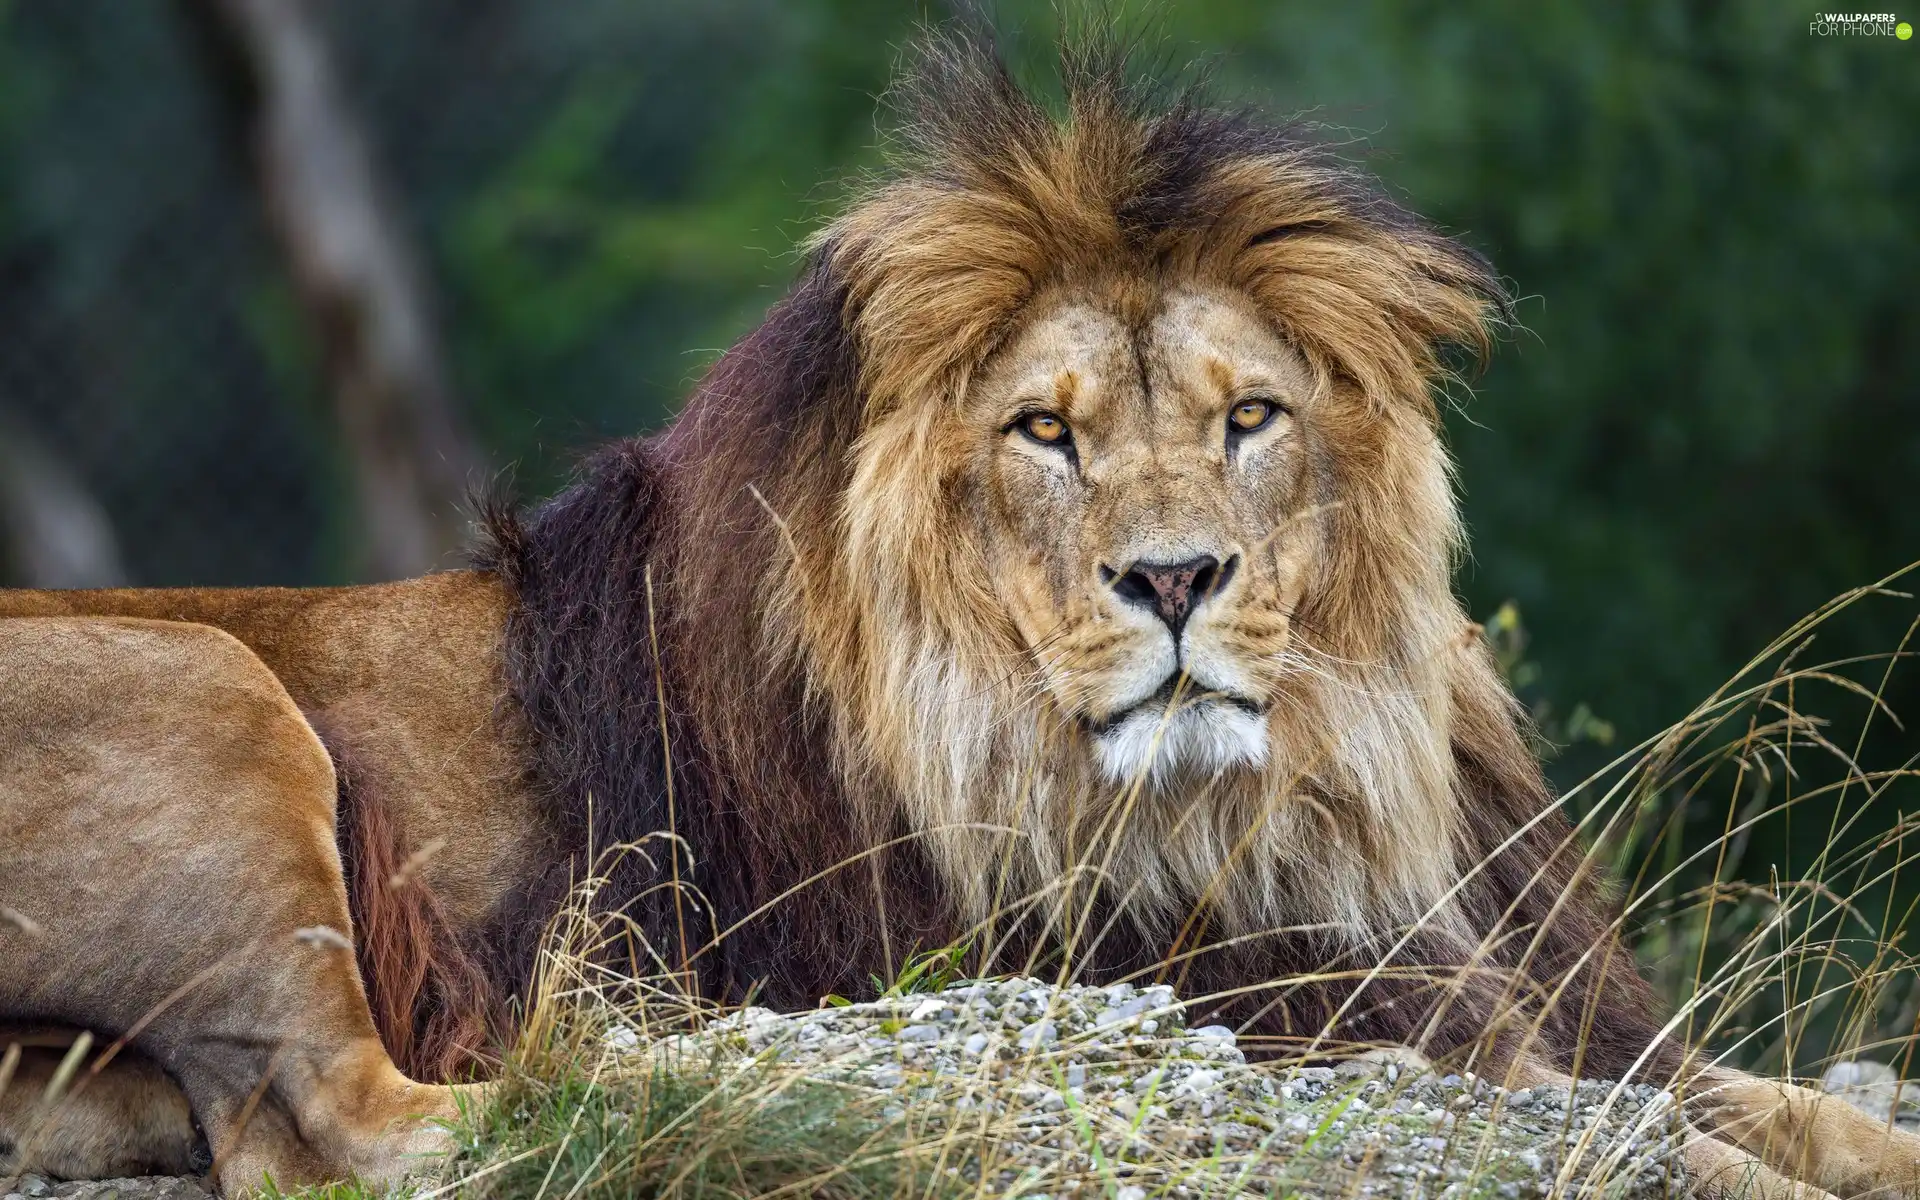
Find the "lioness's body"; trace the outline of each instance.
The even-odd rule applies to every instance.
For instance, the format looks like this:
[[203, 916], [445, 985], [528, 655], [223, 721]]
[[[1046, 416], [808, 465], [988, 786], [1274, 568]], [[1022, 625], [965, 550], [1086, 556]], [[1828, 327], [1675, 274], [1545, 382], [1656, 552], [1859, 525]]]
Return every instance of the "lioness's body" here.
[[[514, 742], [516, 714], [506, 702], [501, 661], [508, 597], [497, 580], [482, 572], [456, 571], [388, 585], [324, 589], [130, 589], [95, 591], [0, 591], [0, 618], [114, 616], [211, 626], [234, 637], [263, 663], [335, 754], [347, 757], [397, 826], [447, 841], [418, 868], [456, 928], [476, 929], [523, 874], [529, 845], [545, 835], [542, 815], [527, 790], [527, 766]], [[129, 652], [125, 670], [139, 673], [138, 656]]]
[[[562, 495], [525, 515], [493, 514], [480, 569], [370, 589], [0, 594], [0, 1020], [84, 1028], [143, 1053], [133, 1069], [85, 1067], [50, 1124], [15, 1097], [0, 1103], [0, 1131], [19, 1160], [77, 1174], [192, 1157], [180, 1098], [146, 1104], [164, 1067], [204, 1128], [224, 1187], [400, 1172], [455, 1100], [445, 1083], [505, 1040], [541, 928], [588, 871], [621, 939], [600, 951], [621, 971], [668, 972], [712, 997], [801, 1007], [891, 972], [911, 949], [968, 943], [987, 972], [1060, 965], [1093, 982], [1160, 972], [1270, 1053], [1398, 1043], [1514, 1080], [1631, 1075], [1713, 1092], [1693, 1111], [1766, 1160], [1840, 1191], [1920, 1187], [1920, 1140], [1794, 1089], [1701, 1069], [1678, 1045], [1620, 938], [1603, 886], [1530, 755], [1513, 698], [1450, 588], [1461, 528], [1432, 393], [1450, 344], [1483, 342], [1502, 289], [1488, 266], [1287, 132], [1186, 104], [1152, 111], [1115, 63], [1077, 63], [1064, 122], [1019, 92], [981, 46], [934, 46], [907, 140], [920, 157], [828, 228], [796, 288], [715, 366], [669, 431], [607, 448]], [[1688, 1159], [1701, 1172], [1754, 1168], [1770, 1196], [1792, 1190], [1722, 1140], [1702, 1140]], [[23, 1077], [55, 1083], [54, 1049], [36, 1046]]]
[[[405, 670], [395, 652], [408, 628], [423, 642], [416, 669], [436, 656], [419, 607], [368, 596], [363, 619], [320, 639], [295, 614], [327, 610], [327, 595], [203, 593], [191, 616], [225, 619], [278, 659], [280, 675], [227, 631], [180, 619], [195, 598], [178, 593], [46, 594], [0, 591], [0, 616], [0, 638], [0, 918], [0, 1019], [55, 1023], [133, 1042], [125, 1063], [84, 1056], [64, 1110], [40, 1102], [58, 1046], [31, 1045], [0, 1104], [0, 1136], [16, 1166], [72, 1175], [188, 1168], [198, 1148], [182, 1090], [226, 1179], [324, 1179], [348, 1171], [392, 1179], [440, 1142], [416, 1117], [452, 1115], [449, 1090], [412, 1083], [394, 1068], [374, 1026], [347, 939], [352, 928], [336, 839], [336, 777], [328, 754], [283, 681], [304, 681], [315, 712], [353, 710], [343, 725], [380, 747], [373, 758], [399, 780], [426, 779], [425, 762], [448, 757], [447, 716], [483, 687], [448, 688], [444, 704], [427, 713], [417, 687], [433, 668]], [[453, 861], [480, 869], [446, 875], [452, 894], [477, 907], [523, 822], [478, 819]], [[469, 782], [504, 749], [496, 734], [470, 730], [473, 757], [446, 772]], [[423, 787], [420, 814], [479, 798]], [[481, 651], [464, 670], [485, 669], [484, 641], [462, 646]], [[156, 1082], [152, 1062], [167, 1070], [180, 1090]]]

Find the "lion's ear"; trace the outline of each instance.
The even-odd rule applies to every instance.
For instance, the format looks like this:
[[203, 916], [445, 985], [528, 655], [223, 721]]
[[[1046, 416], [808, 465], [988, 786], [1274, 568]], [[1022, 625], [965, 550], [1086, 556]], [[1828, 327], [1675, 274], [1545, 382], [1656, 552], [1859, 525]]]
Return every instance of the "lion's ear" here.
[[906, 68], [887, 93], [896, 120], [888, 141], [888, 176], [864, 188], [850, 209], [815, 239], [812, 248], [843, 282], [870, 413], [934, 392], [997, 343], [1012, 316], [1050, 280], [1117, 267], [1131, 260], [1118, 211], [1136, 180], [1145, 124], [1121, 97], [1128, 89], [1119, 66], [1095, 53], [1065, 81], [1069, 102], [1064, 120], [1014, 81], [988, 27], [965, 24], [928, 32], [907, 52]]
[[1509, 309], [1505, 288], [1486, 259], [1370, 190], [1365, 180], [1304, 148], [1294, 153], [1268, 154], [1223, 165], [1208, 182], [1218, 219], [1202, 252], [1211, 267], [1254, 298], [1322, 370], [1350, 377], [1369, 398], [1413, 402], [1433, 411], [1431, 386], [1449, 370], [1453, 350], [1464, 350], [1482, 362], [1491, 350], [1493, 332], [1506, 321]]
[[1007, 318], [1029, 299], [1047, 262], [1047, 229], [1038, 227], [1040, 216], [985, 191], [950, 188], [908, 178], [884, 186], [834, 224], [816, 249], [846, 289], [847, 317], [860, 357], [863, 387], [871, 414], [911, 397], [933, 394], [956, 367], [973, 361], [999, 336]]

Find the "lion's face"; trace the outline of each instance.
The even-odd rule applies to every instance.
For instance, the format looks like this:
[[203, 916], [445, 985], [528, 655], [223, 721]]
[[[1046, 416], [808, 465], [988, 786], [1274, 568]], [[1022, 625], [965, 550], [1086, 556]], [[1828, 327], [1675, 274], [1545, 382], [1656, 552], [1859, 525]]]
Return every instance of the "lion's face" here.
[[1100, 844], [1101, 871], [1130, 881], [1130, 910], [1170, 922], [1205, 895], [1232, 927], [1417, 920], [1448, 891], [1459, 815], [1453, 748], [1460, 710], [1484, 714], [1507, 702], [1449, 587], [1460, 530], [1433, 392], [1451, 346], [1484, 347], [1501, 288], [1485, 264], [1292, 135], [1191, 108], [1148, 117], [1125, 90], [1075, 90], [1062, 118], [1018, 96], [995, 69], [967, 74], [965, 100], [918, 106], [906, 163], [818, 236], [817, 303], [831, 303], [843, 341], [811, 325], [792, 351], [797, 393], [772, 411], [794, 430], [790, 459], [814, 464], [806, 484], [763, 499], [791, 556], [764, 594], [771, 650], [805, 664], [808, 692], [830, 702], [846, 765], [874, 830], [904, 822], [927, 835], [943, 873], [976, 915], [988, 910], [1009, 836], [1023, 848], [1009, 886], [1049, 887]]
[[1041, 302], [968, 388], [962, 418], [973, 430], [972, 509], [992, 588], [1010, 616], [1050, 699], [1089, 739], [1100, 769], [1114, 782], [1262, 768], [1267, 758], [1269, 712], [1285, 666], [1291, 619], [1317, 552], [1313, 377], [1301, 356], [1278, 337], [1249, 299], [1222, 288], [1175, 287], [1144, 303], [1134, 294], [1078, 290]]

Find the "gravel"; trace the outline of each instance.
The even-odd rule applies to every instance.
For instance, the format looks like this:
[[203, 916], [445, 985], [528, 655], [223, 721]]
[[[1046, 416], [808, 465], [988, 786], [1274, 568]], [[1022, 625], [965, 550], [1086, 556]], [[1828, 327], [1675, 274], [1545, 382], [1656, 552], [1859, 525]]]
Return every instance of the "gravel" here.
[[1833, 1064], [1825, 1073], [1820, 1084], [1825, 1091], [1843, 1098], [1881, 1121], [1887, 1120], [1897, 1101], [1899, 1111], [1894, 1116], [1896, 1127], [1920, 1133], [1920, 1085], [1910, 1081], [1902, 1085], [1897, 1072], [1889, 1065], [1867, 1060], [1855, 1060]]
[[[1618, 1199], [1684, 1196], [1687, 1182], [1674, 1153], [1682, 1133], [1668, 1094], [1653, 1087], [1583, 1081], [1572, 1093], [1558, 1086], [1508, 1091], [1468, 1075], [1437, 1075], [1381, 1057], [1316, 1068], [1249, 1065], [1228, 1027], [1187, 1028], [1182, 1007], [1166, 987], [1057, 987], [1037, 979], [1008, 979], [795, 1014], [749, 1008], [715, 1022], [700, 1034], [649, 1041], [624, 1025], [606, 1030], [608, 1051], [665, 1066], [779, 1067], [843, 1085], [916, 1133], [962, 1151], [951, 1171], [975, 1182], [985, 1173], [992, 1193], [1034, 1200], [1218, 1196], [1226, 1191], [1334, 1197], [1520, 1200], [1562, 1192], [1602, 1191]], [[207, 1200], [202, 1181], [166, 1177], [63, 1183], [29, 1175], [0, 1181], [0, 1200]], [[1898, 1087], [1896, 1072], [1882, 1063], [1836, 1063], [1821, 1082], [1825, 1088], [1884, 1120], [1899, 1095], [1898, 1125], [1920, 1131], [1920, 1086]]]
[[199, 1179], [168, 1177], [139, 1177], [100, 1181], [55, 1182], [34, 1174], [27, 1174], [14, 1180], [0, 1175], [0, 1200], [210, 1200], [205, 1186]]
[[661, 1065], [711, 1067], [717, 1059], [790, 1069], [880, 1100], [882, 1113], [961, 1160], [952, 1170], [972, 1183], [985, 1174], [992, 1193], [1024, 1197], [1109, 1196], [1116, 1200], [1216, 1195], [1225, 1190], [1351, 1197], [1492, 1197], [1510, 1200], [1594, 1187], [1619, 1197], [1672, 1197], [1686, 1188], [1674, 1151], [1682, 1134], [1670, 1095], [1654, 1087], [1593, 1083], [1510, 1091], [1471, 1076], [1439, 1075], [1379, 1058], [1321, 1068], [1248, 1065], [1232, 1030], [1217, 1025], [1190, 1030], [1170, 988], [1066, 987], [1016, 978], [791, 1015], [746, 1008], [700, 1033], [645, 1044], [631, 1029], [612, 1030], [608, 1043], [622, 1054], [648, 1055]]

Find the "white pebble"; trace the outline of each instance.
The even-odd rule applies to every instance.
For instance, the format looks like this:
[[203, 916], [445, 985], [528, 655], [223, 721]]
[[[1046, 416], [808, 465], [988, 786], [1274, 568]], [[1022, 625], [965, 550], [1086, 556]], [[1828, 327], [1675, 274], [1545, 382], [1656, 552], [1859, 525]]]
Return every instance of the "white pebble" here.
[[1053, 1044], [1057, 1039], [1057, 1027], [1053, 1021], [1043, 1019], [1026, 1026], [1019, 1031], [1016, 1040], [1021, 1047], [1029, 1049]]
[[909, 1016], [909, 1020], [915, 1022], [923, 1022], [933, 1018], [947, 1009], [947, 1004], [942, 1000], [936, 997], [929, 997], [916, 1006]]

